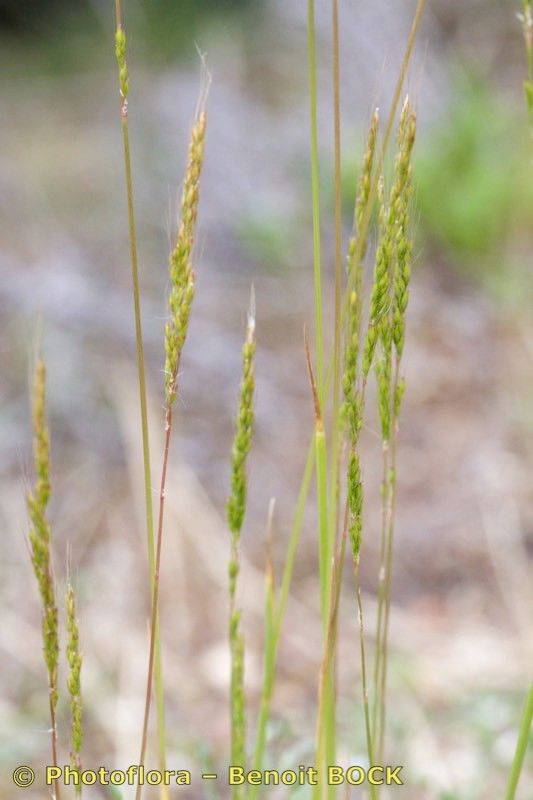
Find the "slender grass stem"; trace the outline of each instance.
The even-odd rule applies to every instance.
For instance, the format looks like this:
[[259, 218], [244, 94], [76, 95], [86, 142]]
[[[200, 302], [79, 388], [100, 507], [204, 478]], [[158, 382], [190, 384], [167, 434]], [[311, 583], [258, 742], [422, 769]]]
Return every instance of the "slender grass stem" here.
[[[335, 217], [335, 261], [334, 326], [333, 377], [333, 392], [331, 426], [331, 453], [330, 466], [329, 529], [330, 549], [335, 541], [339, 514], [340, 490], [339, 484], [341, 431], [340, 418], [341, 376], [341, 340], [342, 326], [341, 317], [342, 295], [342, 196], [341, 173], [341, 114], [339, 17], [338, 0], [332, 0], [331, 6], [332, 20], [333, 70], [334, 153]], [[327, 723], [327, 736], [325, 747], [327, 764], [335, 764], [336, 740], [335, 653], [331, 654], [331, 674], [329, 678], [328, 705], [326, 711]], [[336, 795], [336, 785], [329, 785], [327, 791], [328, 797], [332, 800]]]
[[[370, 715], [368, 685], [366, 652], [364, 630], [364, 623], [359, 568], [359, 561], [354, 562], [354, 573], [356, 589], [360, 643], [361, 673], [366, 742], [369, 766], [374, 765], [374, 759], [372, 733]], [[375, 786], [371, 785], [370, 793], [372, 799], [378, 794]]]
[[[302, 526], [315, 462], [315, 435], [314, 430], [309, 444], [295, 511], [276, 608], [274, 636], [268, 670], [273, 679], [264, 680], [253, 765], [255, 769], [261, 769], [263, 764], [267, 727], [270, 711], [279, 644]], [[418, 0], [385, 128], [380, 157], [371, 177], [368, 203], [361, 221], [355, 257], [361, 259], [375, 201], [378, 182], [391, 133], [403, 85], [412, 54], [414, 45], [427, 0]], [[316, 116], [316, 48], [313, 0], [308, 0], [308, 39], [311, 50], [309, 58], [310, 95], [315, 97], [315, 102], [311, 101], [311, 131], [314, 172], [314, 224], [315, 278], [320, 274], [320, 242], [320, 218], [318, 182], [318, 153]], [[341, 309], [341, 321], [345, 318], [354, 279], [348, 281]], [[332, 361], [324, 374], [325, 394], [327, 394], [332, 378]], [[250, 790], [250, 800], [256, 800], [261, 788], [253, 786]], [[317, 303], [317, 285], [321, 284], [315, 279], [315, 308], [321, 310], [321, 302]], [[320, 352], [321, 335], [317, 334], [317, 353]]]
[[[387, 477], [387, 505], [385, 535], [385, 549], [383, 565], [384, 571], [382, 613], [383, 618], [382, 625], [381, 659], [378, 692], [380, 700], [380, 707], [379, 730], [377, 742], [377, 756], [381, 764], [384, 753], [384, 748], [386, 721], [386, 700], [388, 665], [389, 637], [390, 609], [392, 582], [392, 572], [396, 492], [397, 439], [398, 433], [398, 418], [393, 408], [392, 417], [390, 452], [390, 466]], [[400, 360], [396, 358], [392, 390], [392, 398], [396, 396], [398, 388]]]
[[527, 696], [518, 735], [517, 742], [506, 791], [505, 800], [514, 800], [528, 745], [533, 721], [533, 682], [532, 682]]
[[[262, 769], [256, 766], [257, 761], [262, 762], [262, 755], [266, 741], [266, 721], [268, 717], [269, 705], [274, 679], [273, 665], [275, 658], [275, 621], [276, 617], [274, 569], [272, 555], [272, 539], [274, 507], [275, 502], [273, 498], [269, 503], [267, 530], [267, 548], [265, 574], [265, 619], [264, 642], [263, 671], [263, 681], [259, 719], [253, 762], [253, 769]], [[251, 788], [248, 794], [249, 800], [257, 794], [257, 789]], [[263, 718], [264, 723], [260, 724]]]
[[323, 315], [321, 263], [321, 225], [320, 202], [320, 182], [318, 140], [318, 107], [317, 82], [316, 32], [314, 0], [307, 1], [308, 72], [310, 113], [310, 145], [313, 234], [314, 286], [315, 304], [315, 335], [317, 383], [320, 400], [324, 401], [324, 388], [323, 384], [324, 374]]
[[[262, 770], [266, 739], [266, 731], [269, 718], [276, 668], [280, 637], [287, 605], [297, 549], [302, 528], [307, 498], [310, 486], [315, 460], [314, 436], [313, 441], [310, 445], [303, 474], [287, 549], [280, 587], [276, 597], [273, 618], [273, 631], [269, 646], [265, 651], [265, 665], [259, 715], [253, 761], [253, 769]], [[260, 791], [260, 786], [250, 786], [249, 800], [255, 800]]]
[[331, 743], [334, 739], [334, 686], [333, 653], [328, 648], [335, 646], [335, 633], [332, 629], [336, 623], [336, 616], [332, 619], [330, 615], [333, 610], [334, 550], [329, 524], [328, 507], [328, 484], [326, 439], [319, 395], [313, 372], [308, 341], [304, 331], [306, 356], [315, 413], [315, 435], [319, 556], [320, 596], [321, 614], [323, 631], [324, 651], [319, 688], [319, 702], [317, 722], [316, 751], [316, 766], [319, 776], [313, 795], [319, 800], [322, 796], [326, 763], [330, 755]]
[[[140, 297], [138, 259], [135, 214], [128, 117], [128, 78], [124, 50], [123, 61], [118, 67], [126, 71], [121, 79], [121, 103], [120, 107], [128, 217], [132, 286], [134, 313], [142, 440], [146, 524], [147, 535], [148, 561], [151, 591], [153, 592], [155, 575], [155, 551], [150, 449], [149, 437], [144, 349]], [[159, 622], [157, 620], [155, 636], [155, 684], [159, 761], [159, 768], [163, 773], [166, 768], [166, 751], [165, 714]], [[123, 20], [121, 0], [115, 0], [116, 32], [123, 31]], [[168, 789], [163, 785], [160, 789], [160, 794], [163, 800], [168, 799]]]
[[342, 329], [341, 316], [342, 294], [342, 193], [341, 170], [341, 111], [340, 88], [340, 56], [338, 0], [332, 0], [333, 62], [334, 133], [334, 157], [335, 217], [335, 284], [334, 309], [333, 389], [331, 460], [332, 477], [331, 481], [330, 512], [330, 527], [334, 537], [337, 527], [339, 495], [340, 423], [341, 367], [341, 335]]
[[298, 544], [302, 528], [305, 509], [315, 462], [314, 440], [310, 445], [305, 465], [295, 511], [289, 542], [285, 559], [277, 604], [275, 635], [278, 641], [281, 632], [288, 599]]
[[322, 412], [318, 390], [313, 371], [309, 346], [305, 329], [304, 328], [305, 351], [315, 414], [315, 427], [314, 438], [316, 469], [318, 521], [319, 559], [321, 612], [324, 636], [326, 635], [329, 618], [329, 611], [331, 576], [331, 559], [333, 555], [333, 550], [329, 532], [328, 503], [328, 485], [326, 440]]
[[[50, 692], [49, 704], [51, 725], [50, 729], [52, 757], [52, 767], [58, 767], [58, 733], [57, 724], [56, 705], [52, 697], [52, 692]], [[56, 782], [53, 789], [53, 800], [60, 800], [61, 796], [59, 786]]]
[[381, 704], [379, 690], [381, 671], [383, 643], [384, 607], [386, 592], [386, 565], [388, 510], [389, 484], [389, 464], [390, 450], [388, 441], [384, 441], [382, 447], [381, 511], [380, 544], [378, 586], [378, 606], [376, 628], [376, 655], [374, 665], [374, 673], [373, 714], [372, 718], [374, 735], [379, 738], [378, 725]]
[[[136, 227], [134, 207], [134, 197], [129, 134], [127, 98], [121, 94], [121, 124], [123, 139], [124, 163], [127, 201], [133, 298], [138, 370], [139, 391], [141, 414], [142, 437], [145, 486], [146, 524], [148, 536], [148, 550], [150, 565], [150, 570], [153, 574], [154, 552], [154, 535], [150, 453], [148, 423], [145, 366], [140, 297]], [[116, 0], [117, 30], [122, 29], [121, 1]]]
[[316, 462], [317, 497], [318, 509], [320, 582], [321, 588], [321, 609], [324, 631], [327, 631], [330, 580], [331, 546], [328, 521], [327, 484], [327, 462], [325, 433], [321, 419], [316, 421], [315, 436]]
[[[172, 408], [171, 403], [167, 401], [165, 416], [165, 439], [159, 496], [159, 510], [155, 557], [155, 566], [153, 579], [152, 602], [150, 629], [150, 641], [144, 712], [140, 754], [138, 764], [142, 767], [145, 762], [152, 691], [152, 685], [154, 670], [156, 634], [158, 622], [159, 595], [162, 542], [165, 503], [166, 481], [172, 429]], [[139, 781], [136, 790], [135, 800], [140, 800], [142, 793], [142, 785]]]
[[313, 792], [315, 798], [322, 798], [324, 786], [329, 793], [329, 787], [327, 783], [327, 767], [335, 762], [329, 761], [328, 742], [331, 736], [330, 727], [336, 723], [330, 714], [331, 710], [335, 688], [334, 660], [336, 645], [338, 613], [340, 604], [340, 595], [347, 537], [347, 507], [346, 505], [343, 530], [337, 553], [332, 557], [331, 580], [329, 588], [327, 629], [325, 634], [322, 659], [319, 679], [316, 736], [316, 766], [318, 773], [318, 780]]

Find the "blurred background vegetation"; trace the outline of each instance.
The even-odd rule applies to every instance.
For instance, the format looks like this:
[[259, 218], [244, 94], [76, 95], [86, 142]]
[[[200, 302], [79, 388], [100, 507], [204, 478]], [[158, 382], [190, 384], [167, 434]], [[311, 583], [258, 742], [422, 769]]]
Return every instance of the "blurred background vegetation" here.
[[[402, 436], [391, 690], [393, 760], [407, 764], [412, 799], [480, 800], [500, 795], [514, 743], [514, 731], [531, 662], [530, 571], [533, 542], [533, 328], [532, 320], [533, 172], [530, 131], [522, 95], [525, 54], [514, 0], [429, 0], [408, 86], [419, 111], [415, 188], [416, 256], [406, 360], [408, 391]], [[304, 3], [293, 0], [125, 0], [132, 88], [130, 110], [148, 366], [154, 422], [154, 453], [158, 452], [163, 323], [167, 253], [199, 79], [198, 49], [207, 54], [213, 80], [198, 259], [198, 293], [183, 368], [183, 400], [174, 457], [166, 567], [162, 601], [172, 760], [185, 766], [223, 757], [227, 739], [225, 633], [225, 500], [244, 313], [253, 279], [258, 299], [258, 428], [251, 472], [250, 513], [245, 534], [246, 624], [251, 654], [247, 672], [252, 701], [256, 700], [261, 658], [260, 627], [264, 524], [269, 498], [277, 496], [276, 556], [281, 560], [312, 422], [300, 334], [312, 317], [311, 255]], [[86, 666], [88, 758], [122, 766], [135, 760], [144, 668], [146, 595], [132, 322], [113, 36], [113, 4], [107, 0], [0, 0], [0, 304], [0, 523], [8, 535], [0, 575], [4, 621], [2, 669], [2, 767], [39, 759], [48, 746], [42, 730], [46, 701], [39, 648], [39, 614], [25, 549], [24, 477], [29, 473], [28, 366], [40, 338], [49, 365], [55, 496], [52, 510], [61, 579], [68, 541], [77, 571]], [[346, 235], [351, 225], [355, 179], [367, 122], [376, 101], [385, 117], [414, 5], [390, 0], [341, 1], [344, 197]], [[296, 576], [281, 664], [271, 752], [286, 766], [308, 756], [317, 662], [313, 517], [310, 512]], [[333, 256], [332, 142], [329, 7], [317, 2], [325, 284], [330, 293]], [[339, 678], [345, 731], [358, 719], [356, 652], [346, 645]], [[375, 588], [376, 518], [369, 509], [363, 586], [370, 615]], [[377, 485], [379, 466], [372, 429], [366, 432], [368, 486]], [[348, 640], [356, 640], [349, 586], [343, 621]], [[347, 758], [358, 757], [364, 737], [351, 744], [347, 733], [341, 743]], [[12, 798], [12, 786], [0, 783], [0, 798]], [[175, 608], [195, 609], [190, 619]]]

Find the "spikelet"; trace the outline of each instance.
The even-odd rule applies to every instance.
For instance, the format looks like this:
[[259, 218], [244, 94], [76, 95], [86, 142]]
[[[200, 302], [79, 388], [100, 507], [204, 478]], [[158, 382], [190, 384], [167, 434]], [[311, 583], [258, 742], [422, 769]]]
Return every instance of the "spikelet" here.
[[129, 77], [126, 59], [126, 35], [124, 30], [120, 24], [118, 24], [115, 36], [115, 50], [119, 71], [119, 81], [120, 93], [122, 101], [122, 113], [125, 118], [127, 115], [127, 99], [129, 91]]
[[51, 551], [51, 529], [46, 517], [46, 511], [51, 492], [50, 474], [49, 438], [46, 422], [46, 372], [44, 363], [40, 358], [36, 364], [33, 393], [34, 460], [37, 480], [34, 492], [28, 494], [27, 503], [31, 526], [29, 536], [32, 564], [37, 581], [43, 609], [42, 625], [44, 656], [48, 676], [51, 709], [54, 714], [58, 699], [57, 674], [59, 651], [58, 614], [55, 596]]
[[206, 124], [206, 112], [201, 110], [192, 129], [189, 149], [188, 162], [183, 187], [181, 202], [181, 219], [175, 246], [171, 253], [169, 262], [170, 290], [168, 302], [170, 318], [165, 327], [165, 346], [166, 362], [165, 366], [166, 384], [166, 403], [170, 405], [175, 401], [178, 369], [187, 333], [190, 312], [195, 290], [195, 277], [191, 260], [198, 209], [200, 180], [203, 165]]
[[[72, 585], [68, 582], [66, 598], [67, 632], [67, 658], [69, 666], [69, 672], [67, 684], [70, 700], [71, 722], [71, 763], [72, 769], [79, 773], [81, 772], [81, 761], [80, 756], [83, 738], [82, 720], [81, 676], [82, 656], [79, 645], [79, 631], [76, 610], [75, 594]], [[81, 783], [76, 789], [77, 794], [81, 794]]]

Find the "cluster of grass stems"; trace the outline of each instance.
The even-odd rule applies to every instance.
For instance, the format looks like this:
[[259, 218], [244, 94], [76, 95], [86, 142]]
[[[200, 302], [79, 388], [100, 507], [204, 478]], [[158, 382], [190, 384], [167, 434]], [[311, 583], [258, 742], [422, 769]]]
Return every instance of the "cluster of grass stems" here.
[[[231, 482], [227, 508], [229, 535], [228, 583], [229, 599], [228, 638], [232, 675], [229, 688], [230, 764], [263, 769], [280, 641], [296, 555], [314, 473], [316, 484], [316, 507], [322, 651], [317, 687], [315, 763], [319, 776], [312, 800], [334, 800], [338, 790], [326, 781], [327, 766], [336, 764], [336, 675], [338, 612], [345, 562], [352, 561], [354, 610], [358, 620], [362, 701], [368, 765], [383, 764], [386, 757], [387, 685], [397, 463], [397, 443], [404, 385], [401, 372], [411, 267], [411, 159], [416, 131], [416, 115], [407, 96], [400, 109], [404, 83], [426, 0], [418, 1], [388, 116], [382, 128], [377, 109], [372, 115], [355, 193], [353, 228], [343, 252], [341, 189], [341, 121], [339, 18], [338, 0], [331, 0], [334, 173], [334, 317], [332, 353], [327, 358], [325, 349], [317, 82], [317, 52], [314, 0], [307, 0], [311, 191], [314, 262], [314, 357], [306, 332], [301, 350], [308, 368], [314, 423], [280, 580], [276, 586], [271, 550], [274, 503], [270, 505], [268, 517], [268, 552], [266, 568], [263, 682], [253, 745], [247, 731], [248, 712], [244, 679], [245, 643], [238, 600], [239, 554], [247, 503], [247, 459], [253, 439], [256, 335], [255, 298], [252, 292], [242, 353], [242, 374], [231, 457]], [[167, 739], [159, 622], [159, 599], [166, 487], [179, 368], [195, 292], [194, 247], [207, 120], [206, 106], [209, 77], [206, 70], [191, 132], [177, 235], [169, 260], [168, 320], [165, 327], [164, 444], [160, 477], [157, 525], [152, 504], [151, 462], [128, 115], [129, 77], [121, 0], [116, 0], [116, 53], [119, 77], [119, 106], [123, 144], [143, 454], [147, 544], [151, 602], [146, 690], [138, 765], [146, 763], [153, 696], [155, 701], [159, 770], [165, 771]], [[35, 489], [28, 496], [31, 558], [42, 602], [44, 657], [48, 678], [51, 727], [52, 764], [58, 765], [57, 705], [58, 701], [59, 628], [50, 526], [46, 514], [50, 493], [49, 441], [45, 412], [45, 366], [40, 358], [36, 364], [33, 398]], [[359, 576], [363, 536], [364, 484], [359, 441], [366, 414], [367, 385], [374, 372], [382, 451], [381, 525], [377, 615], [372, 663], [367, 642]], [[66, 593], [68, 684], [71, 717], [70, 756], [73, 769], [81, 770], [82, 722], [81, 663], [75, 592], [69, 581]], [[526, 748], [533, 709], [533, 688], [528, 695], [506, 797], [514, 798]], [[524, 0], [523, 21], [528, 53], [529, 75], [525, 90], [531, 105], [531, 1]], [[232, 799], [256, 800], [260, 786], [232, 786]], [[373, 277], [369, 285], [365, 273], [367, 254], [374, 252]], [[368, 247], [372, 219], [377, 218], [376, 248]], [[371, 800], [380, 798], [380, 786], [369, 786]], [[393, 169], [385, 170], [389, 150], [394, 149]], [[169, 798], [167, 786], [159, 787], [162, 800]], [[141, 800], [144, 786], [136, 785], [136, 800]]]

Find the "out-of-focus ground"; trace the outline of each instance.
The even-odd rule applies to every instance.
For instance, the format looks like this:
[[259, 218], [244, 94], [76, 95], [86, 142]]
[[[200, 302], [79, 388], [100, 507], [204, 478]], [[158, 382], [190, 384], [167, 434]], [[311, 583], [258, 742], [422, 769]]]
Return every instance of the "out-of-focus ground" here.
[[[532, 238], [533, 199], [530, 143], [521, 92], [524, 55], [515, 3], [429, 1], [408, 84], [420, 115], [415, 210], [418, 231], [405, 360], [407, 388], [401, 432], [392, 629], [388, 762], [405, 764], [402, 797], [478, 800], [502, 796], [532, 662], [533, 410]], [[258, 306], [257, 425], [250, 470], [249, 511], [243, 536], [242, 604], [249, 655], [247, 678], [253, 735], [260, 687], [265, 524], [269, 499], [277, 497], [273, 550], [279, 576], [313, 421], [302, 344], [302, 327], [313, 323], [304, 8], [295, 0], [240, 4], [187, 4], [183, 23], [170, 3], [155, 13], [149, 4], [127, 3], [131, 82], [130, 117], [151, 412], [154, 485], [158, 480], [162, 430], [162, 349], [168, 250], [201, 71], [193, 42], [206, 53], [213, 77], [197, 259], [197, 294], [181, 374], [181, 393], [168, 487], [161, 612], [171, 766], [199, 770], [227, 759], [226, 563], [229, 545], [224, 515], [243, 326], [252, 281]], [[110, 9], [95, 2], [86, 16], [58, 16], [35, 28], [26, 21], [2, 37], [0, 81], [0, 382], [1, 654], [0, 798], [47, 796], [43, 787], [17, 791], [10, 779], [16, 764], [43, 764], [48, 758], [47, 702], [41, 653], [39, 606], [26, 545], [25, 487], [32, 479], [28, 389], [31, 360], [40, 343], [48, 365], [54, 492], [51, 508], [58, 590], [64, 589], [67, 559], [78, 591], [84, 655], [85, 765], [124, 768], [137, 760], [147, 652], [147, 582], [140, 445], [125, 201]], [[299, 549], [280, 657], [268, 766], [284, 768], [313, 761], [314, 700], [320, 655], [315, 528], [311, 501]], [[373, 103], [386, 114], [414, 3], [367, 2], [341, 2], [346, 228], [348, 234], [354, 173]], [[351, 764], [364, 761], [357, 627], [351, 571], [347, 568], [342, 600], [339, 675], [340, 760]], [[331, 299], [332, 253], [330, 47], [328, 3], [318, 3], [325, 290]], [[362, 577], [369, 643], [375, 612], [380, 456], [376, 422], [372, 415], [364, 432], [366, 521]], [[533, 799], [531, 758], [517, 796]], [[86, 797], [109, 797], [89, 788]], [[182, 797], [202, 797], [195, 787]]]

